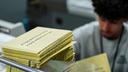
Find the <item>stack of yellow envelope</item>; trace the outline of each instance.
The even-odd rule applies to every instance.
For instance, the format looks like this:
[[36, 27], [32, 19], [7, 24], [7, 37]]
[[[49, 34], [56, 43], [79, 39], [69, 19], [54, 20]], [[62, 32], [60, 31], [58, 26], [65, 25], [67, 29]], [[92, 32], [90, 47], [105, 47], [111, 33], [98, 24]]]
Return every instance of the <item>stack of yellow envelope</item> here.
[[[38, 68], [39, 68], [48, 61], [53, 58], [56, 59], [60, 59], [66, 61], [70, 61], [74, 59], [74, 52], [72, 47], [73, 43], [73, 41], [72, 37], [73, 39], [72, 35], [73, 37], [72, 31], [67, 30], [57, 29], [41, 27], [37, 27], [33, 29], [24, 34], [9, 42], [8, 42], [3, 45], [3, 52], [4, 56], [13, 60], [19, 63], [24, 64], [31, 67]], [[20, 72], [20, 70], [16, 70], [15, 68], [11, 68], [10, 66], [6, 67], [8, 68], [7, 71], [13, 70], [13, 72]]]
[[72, 47], [71, 47], [69, 48], [68, 48], [65, 50], [57, 54], [57, 55], [52, 58], [54, 60], [60, 60], [69, 61], [73, 61], [75, 59], [73, 59], [75, 55], [74, 51]]

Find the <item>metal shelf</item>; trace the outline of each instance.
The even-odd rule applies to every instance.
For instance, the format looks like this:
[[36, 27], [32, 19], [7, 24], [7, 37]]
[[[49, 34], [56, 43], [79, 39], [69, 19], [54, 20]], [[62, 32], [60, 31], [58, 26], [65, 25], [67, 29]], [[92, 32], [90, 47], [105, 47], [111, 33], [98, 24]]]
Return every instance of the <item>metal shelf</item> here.
[[26, 72], [45, 72], [38, 69], [32, 68], [21, 64], [17, 63], [16, 62], [4, 57], [0, 56], [0, 62], [5, 64], [8, 65], [12, 66], [13, 67], [17, 68]]

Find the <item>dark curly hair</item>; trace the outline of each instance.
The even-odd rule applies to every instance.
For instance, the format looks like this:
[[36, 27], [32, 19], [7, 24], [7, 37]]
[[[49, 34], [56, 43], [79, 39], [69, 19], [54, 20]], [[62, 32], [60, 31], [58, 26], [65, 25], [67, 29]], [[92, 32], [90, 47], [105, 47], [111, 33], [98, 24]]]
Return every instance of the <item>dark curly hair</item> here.
[[118, 20], [123, 18], [124, 19], [128, 19], [128, 0], [92, 0], [92, 4], [94, 8], [94, 10], [99, 16], [111, 21], [113, 21]]

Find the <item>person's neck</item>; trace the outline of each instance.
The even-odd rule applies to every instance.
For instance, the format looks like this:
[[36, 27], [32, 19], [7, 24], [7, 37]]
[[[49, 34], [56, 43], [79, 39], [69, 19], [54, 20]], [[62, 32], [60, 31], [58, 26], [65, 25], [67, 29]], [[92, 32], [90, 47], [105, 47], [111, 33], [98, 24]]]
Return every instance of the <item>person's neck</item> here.
[[124, 30], [124, 26], [122, 24], [122, 26], [118, 34], [117, 33], [117, 38], [119, 38], [122, 34]]

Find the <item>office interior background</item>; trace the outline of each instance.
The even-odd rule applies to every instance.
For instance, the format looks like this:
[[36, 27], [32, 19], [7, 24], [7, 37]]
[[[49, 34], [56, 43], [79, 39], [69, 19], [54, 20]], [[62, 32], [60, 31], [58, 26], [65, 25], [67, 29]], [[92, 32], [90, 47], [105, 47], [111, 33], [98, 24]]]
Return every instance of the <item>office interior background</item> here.
[[95, 20], [95, 17], [92, 12], [92, 8], [90, 4], [91, 4], [90, 0], [80, 0], [82, 1], [74, 0], [42, 0], [12, 0], [14, 1], [6, 0], [1, 0], [0, 3], [0, 19], [3, 20], [8, 21], [14, 23], [14, 24], [18, 22], [22, 22], [28, 30], [29, 29], [30, 29], [37, 26], [53, 27], [54, 28], [70, 29], [72, 30], [77, 27], [92, 21]]

